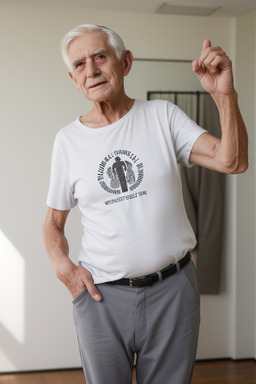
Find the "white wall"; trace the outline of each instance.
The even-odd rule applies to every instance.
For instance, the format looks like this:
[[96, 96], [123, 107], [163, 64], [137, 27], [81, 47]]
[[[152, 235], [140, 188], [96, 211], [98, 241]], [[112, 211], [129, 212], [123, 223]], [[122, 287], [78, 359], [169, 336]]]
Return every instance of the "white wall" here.
[[[240, 23], [228, 18], [174, 17], [160, 15], [119, 13], [87, 10], [83, 8], [30, 3], [14, 1], [0, 3], [0, 36], [1, 42], [0, 81], [0, 118], [1, 140], [0, 160], [1, 174], [0, 259], [0, 372], [57, 368], [81, 366], [72, 321], [72, 307], [69, 295], [56, 278], [42, 246], [41, 229], [46, 210], [45, 201], [48, 187], [51, 150], [55, 134], [62, 126], [90, 108], [68, 78], [58, 51], [59, 39], [73, 26], [86, 22], [106, 25], [118, 32], [137, 58], [194, 59], [200, 54], [203, 37], [211, 38], [215, 44], [221, 44], [235, 61], [237, 51], [243, 47], [244, 41], [236, 43], [235, 32], [243, 36], [243, 27], [249, 22], [246, 18]], [[233, 332], [237, 335], [235, 342], [238, 357], [241, 329], [241, 317], [252, 312], [248, 305], [239, 305], [247, 298], [242, 295], [251, 291], [249, 286], [243, 291], [241, 287], [252, 279], [248, 266], [246, 275], [238, 274], [236, 262], [241, 259], [247, 231], [252, 233], [255, 223], [251, 209], [249, 222], [245, 221], [244, 205], [247, 213], [254, 199], [251, 187], [255, 188], [255, 165], [246, 176], [233, 177], [230, 182], [227, 209], [227, 229], [225, 247], [226, 251], [222, 274], [222, 287], [220, 296], [202, 296], [202, 323], [198, 354], [199, 359], [231, 356]], [[68, 223], [67, 231], [70, 242], [72, 256], [75, 260], [79, 249], [81, 232], [78, 212], [74, 210]], [[246, 89], [243, 89], [241, 102], [248, 120], [254, 109], [256, 95], [248, 107]], [[241, 88], [245, 78], [250, 88], [251, 84], [248, 72], [241, 74], [243, 65], [238, 63], [237, 74], [242, 75]], [[252, 357], [251, 343], [247, 348], [248, 333], [242, 353], [242, 357]], [[255, 248], [251, 241], [246, 250], [255, 260]], [[254, 120], [250, 120], [250, 132], [255, 124], [255, 111]], [[255, 29], [255, 14], [250, 22]], [[251, 333], [253, 327], [251, 318], [249, 324]], [[243, 215], [244, 222], [237, 220]], [[248, 201], [241, 197], [249, 195]], [[229, 333], [231, 323], [234, 331]], [[250, 39], [250, 30], [245, 37]], [[256, 147], [253, 142], [251, 152]], [[247, 336], [247, 328], [242, 330]], [[237, 291], [232, 294], [233, 287]]]
[[256, 287], [255, 280], [255, 267], [256, 263], [255, 250], [255, 235], [256, 231], [255, 218], [255, 179], [255, 135], [256, 117], [255, 113], [256, 93], [255, 83], [256, 79], [256, 11], [236, 19], [236, 67], [237, 87], [240, 97], [240, 105], [247, 126], [249, 138], [249, 158], [250, 166], [248, 170], [245, 174], [236, 177], [236, 195], [234, 209], [236, 213], [235, 251], [234, 255], [235, 265], [231, 293], [232, 303], [230, 315], [231, 317], [231, 329], [233, 332], [231, 340], [231, 355], [235, 358], [244, 358], [250, 355], [256, 357], [255, 350], [256, 323], [255, 319], [256, 299], [255, 291]]

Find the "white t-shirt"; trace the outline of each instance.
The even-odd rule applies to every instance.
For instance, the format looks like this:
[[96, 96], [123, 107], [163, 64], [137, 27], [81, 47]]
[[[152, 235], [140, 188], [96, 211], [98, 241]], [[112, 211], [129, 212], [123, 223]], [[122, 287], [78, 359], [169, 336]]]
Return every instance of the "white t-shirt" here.
[[47, 202], [48, 206], [60, 210], [69, 210], [78, 203], [82, 216], [83, 236], [79, 262], [92, 273], [95, 284], [127, 277], [138, 277], [160, 270], [182, 258], [187, 252], [195, 247], [196, 241], [184, 208], [178, 162], [190, 167], [189, 158], [192, 147], [199, 136], [205, 131], [188, 118], [178, 107], [167, 101], [136, 101], [130, 111], [118, 121], [103, 128], [87, 128], [78, 119], [59, 131], [55, 140], [52, 159], [51, 178]]

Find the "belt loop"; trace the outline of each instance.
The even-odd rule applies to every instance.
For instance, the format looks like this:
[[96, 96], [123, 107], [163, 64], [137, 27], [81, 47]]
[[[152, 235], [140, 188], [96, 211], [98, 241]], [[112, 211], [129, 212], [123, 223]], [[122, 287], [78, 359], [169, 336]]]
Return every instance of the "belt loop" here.
[[176, 274], [180, 274], [181, 266], [180, 268], [180, 263], [178, 262], [176, 262], [176, 265], [175, 263], [177, 271]]
[[158, 281], [161, 282], [163, 280], [162, 273], [163, 272], [156, 272], [158, 276]]

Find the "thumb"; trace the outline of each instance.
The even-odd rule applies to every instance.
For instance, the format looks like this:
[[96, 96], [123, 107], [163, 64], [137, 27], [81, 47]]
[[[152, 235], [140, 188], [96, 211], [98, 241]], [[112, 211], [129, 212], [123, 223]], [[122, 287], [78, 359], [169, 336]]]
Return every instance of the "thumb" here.
[[86, 281], [84, 281], [89, 294], [90, 294], [92, 298], [96, 301], [101, 301], [102, 299], [102, 297], [100, 293], [94, 283], [91, 275], [89, 275], [88, 277], [87, 275]]
[[205, 68], [201, 60], [203, 60], [202, 57], [203, 59], [205, 49], [211, 47], [211, 41], [207, 39], [206, 38], [203, 42], [202, 50], [201, 55], [199, 59], [200, 60], [194, 60], [192, 63], [192, 68], [195, 74], [196, 73], [198, 75], [205, 72]]
[[195, 74], [200, 77], [204, 74], [205, 70], [205, 69], [204, 65], [199, 61], [201, 60], [194, 60], [192, 63], [192, 69]]

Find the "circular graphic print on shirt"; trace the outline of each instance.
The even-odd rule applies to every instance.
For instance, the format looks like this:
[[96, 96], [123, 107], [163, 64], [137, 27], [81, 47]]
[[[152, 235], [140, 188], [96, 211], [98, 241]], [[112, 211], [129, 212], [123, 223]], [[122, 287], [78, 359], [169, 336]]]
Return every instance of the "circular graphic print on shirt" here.
[[106, 191], [112, 194], [118, 195], [126, 192], [135, 190], [141, 183], [143, 179], [144, 175], [144, 167], [138, 156], [128, 150], [116, 150], [106, 156], [101, 162], [98, 169], [98, 181], [101, 187]]

